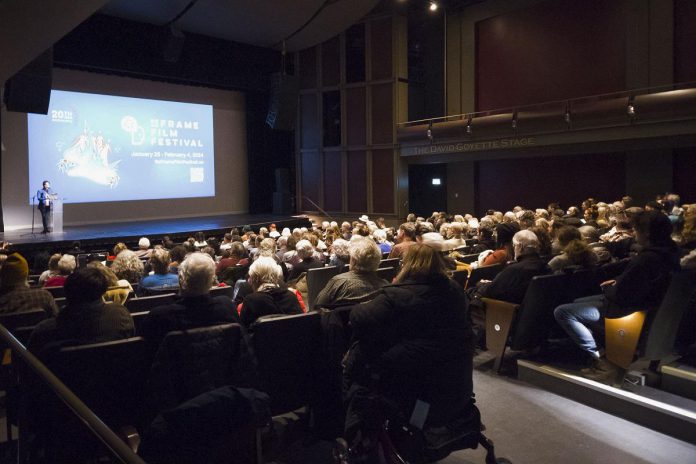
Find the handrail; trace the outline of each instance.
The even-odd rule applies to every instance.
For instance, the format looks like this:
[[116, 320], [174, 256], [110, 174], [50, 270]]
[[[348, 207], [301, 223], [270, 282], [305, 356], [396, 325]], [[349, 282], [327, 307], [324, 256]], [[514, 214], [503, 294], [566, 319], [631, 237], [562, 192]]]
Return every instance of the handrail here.
[[554, 100], [518, 106], [513, 106], [481, 111], [452, 115], [401, 122], [397, 123], [397, 127], [407, 127], [418, 124], [427, 123], [444, 122], [452, 120], [485, 116], [506, 113], [515, 113], [524, 110], [554, 104], [564, 104], [569, 105], [574, 102], [579, 102], [596, 99], [603, 99], [611, 97], [629, 96], [630, 97], [660, 91], [678, 90], [696, 87], [696, 81], [668, 84], [607, 93], [566, 99]]
[[123, 441], [105, 424], [63, 383], [39, 360], [22, 345], [11, 333], [7, 328], [0, 324], [0, 338], [13, 351], [13, 355], [19, 356], [35, 374], [43, 380], [56, 395], [113, 454], [126, 464], [147, 464], [140, 457], [135, 454], [127, 444]]

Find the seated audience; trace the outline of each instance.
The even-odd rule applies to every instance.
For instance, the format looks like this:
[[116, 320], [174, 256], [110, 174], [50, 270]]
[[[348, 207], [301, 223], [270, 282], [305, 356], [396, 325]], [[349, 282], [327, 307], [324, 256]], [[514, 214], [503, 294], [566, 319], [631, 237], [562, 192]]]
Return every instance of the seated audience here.
[[127, 280], [119, 279], [111, 269], [104, 265], [99, 261], [91, 261], [87, 263], [86, 267], [94, 268], [100, 271], [106, 277], [108, 285], [107, 291], [104, 293], [103, 298], [105, 302], [112, 302], [121, 305], [123, 305], [133, 291], [131, 284]]
[[181, 264], [178, 271], [180, 290], [176, 303], [160, 306], [152, 309], [143, 324], [142, 334], [150, 344], [157, 346], [168, 332], [176, 330], [183, 330], [228, 323], [237, 322], [237, 315], [234, 309], [231, 299], [225, 296], [211, 296], [210, 292], [215, 278], [215, 262], [206, 254], [198, 252], [189, 255]]
[[43, 285], [47, 279], [56, 276], [60, 274], [58, 267], [58, 263], [61, 257], [61, 253], [58, 253], [51, 255], [48, 261], [48, 269], [42, 272], [38, 280], [39, 285]]
[[201, 231], [195, 233], [195, 239], [192, 245], [197, 249], [201, 249], [207, 246], [208, 245], [205, 239], [205, 234]]
[[303, 273], [311, 269], [323, 267], [323, 263], [315, 257], [315, 252], [314, 248], [309, 240], [303, 240], [298, 241], [296, 247], [297, 255], [301, 261], [297, 262], [293, 267], [288, 276], [288, 281], [296, 279]]
[[252, 293], [247, 294], [238, 308], [240, 322], [245, 326], [249, 326], [261, 316], [272, 314], [302, 314], [303, 309], [296, 293], [288, 289], [283, 282], [283, 273], [281, 268], [272, 257], [265, 256], [257, 259], [250, 267], [247, 281], [252, 289]]
[[117, 255], [110, 269], [119, 277], [117, 278], [126, 280], [132, 284], [139, 283], [143, 276], [144, 272], [144, 266], [141, 260], [137, 257], [136, 253], [130, 250], [123, 250]]
[[577, 300], [573, 303], [561, 305], [555, 309], [554, 316], [559, 324], [580, 348], [593, 362], [593, 367], [582, 372], [586, 377], [600, 381], [613, 380], [618, 368], [602, 357], [594, 333], [602, 334], [604, 317], [614, 318], [622, 317], [639, 310], [651, 310], [658, 306], [668, 287], [671, 272], [679, 269], [679, 249], [671, 238], [672, 226], [666, 215], [656, 211], [644, 211], [635, 218], [634, 228], [636, 240], [643, 249], [632, 258], [623, 272], [617, 278], [601, 283], [603, 294]]
[[446, 242], [446, 250], [452, 250], [466, 246], [466, 241], [464, 235], [466, 232], [466, 224], [462, 222], [454, 222], [449, 225], [448, 231], [448, 235]]
[[350, 242], [341, 238], [337, 238], [332, 244], [330, 251], [329, 265], [338, 267], [338, 273], [344, 272], [344, 268], [349, 265], [350, 257]]
[[47, 291], [43, 289], [30, 288], [27, 281], [29, 270], [27, 262], [18, 252], [8, 255], [0, 269], [0, 314], [28, 311], [36, 309], [43, 309], [49, 316], [53, 316], [58, 313], [58, 308], [52, 295]]
[[371, 299], [377, 290], [389, 283], [375, 274], [381, 260], [381, 251], [371, 239], [357, 239], [350, 242], [349, 251], [349, 272], [344, 272], [332, 277], [319, 294], [315, 303], [315, 307], [331, 305], [336, 306], [361, 302]]
[[170, 267], [171, 261], [169, 252], [161, 247], [152, 251], [149, 261], [153, 273], [142, 278], [138, 286], [138, 295], [144, 295], [151, 291], [165, 291], [167, 290], [178, 291], [179, 285], [178, 275], [170, 271]]
[[74, 272], [77, 263], [74, 255], [68, 254], [64, 254], [59, 260], [57, 264], [58, 270], [58, 274], [45, 280], [43, 286], [46, 287], [58, 287], [63, 286], [68, 276]]
[[553, 272], [561, 272], [568, 267], [588, 269], [594, 267], [598, 262], [597, 254], [581, 239], [572, 239], [565, 247], [562, 253], [549, 261], [548, 265]]
[[392, 248], [391, 244], [387, 242], [387, 232], [383, 229], [377, 229], [373, 231], [372, 235], [374, 239], [377, 243], [381, 253], [390, 253]]
[[540, 244], [536, 234], [530, 230], [521, 230], [514, 235], [512, 240], [515, 262], [507, 266], [497, 275], [493, 281], [482, 289], [481, 296], [496, 299], [518, 304], [522, 302], [527, 289], [533, 277], [539, 275], [547, 274], [549, 269], [544, 260], [540, 258], [539, 251]]
[[105, 303], [102, 298], [108, 287], [107, 279], [102, 272], [92, 267], [85, 267], [70, 275], [67, 279], [64, 286], [66, 305], [55, 318], [48, 319], [39, 323], [32, 333], [28, 344], [28, 348], [39, 355], [51, 346], [57, 349], [61, 346], [97, 343], [128, 338], [134, 336], [134, 327], [133, 320], [128, 310], [122, 306], [112, 303]]

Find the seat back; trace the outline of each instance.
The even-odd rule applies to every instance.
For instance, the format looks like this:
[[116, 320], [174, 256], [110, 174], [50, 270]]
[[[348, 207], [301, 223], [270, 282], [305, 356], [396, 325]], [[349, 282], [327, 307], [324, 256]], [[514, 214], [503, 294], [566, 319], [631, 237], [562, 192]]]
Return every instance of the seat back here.
[[499, 372], [507, 344], [510, 330], [517, 313], [520, 305], [498, 300], [487, 298], [482, 298], [482, 302], [485, 304], [486, 316], [486, 344], [488, 348], [495, 356], [494, 369]]
[[61, 286], [56, 286], [52, 287], [43, 287], [43, 289], [49, 291], [52, 295], [55, 299], [56, 298], [64, 297], [64, 288]]
[[260, 390], [267, 392], [271, 399], [271, 411], [273, 415], [295, 410], [312, 402], [316, 387], [315, 382], [322, 382], [315, 375], [321, 345], [320, 326], [320, 314], [315, 312], [296, 315], [272, 315], [259, 318], [250, 329], [253, 347], [257, 357], [260, 382]]
[[144, 405], [144, 389], [152, 358], [142, 337], [135, 337], [121, 340], [85, 345], [65, 347], [48, 355], [46, 365], [93, 411], [113, 429], [125, 425], [139, 425]]
[[390, 267], [388, 268], [381, 268], [377, 269], [376, 273], [378, 277], [385, 280], [390, 283], [391, 283], [398, 273], [398, 268], [396, 267]]
[[142, 332], [143, 325], [149, 314], [149, 311], [130, 313], [134, 323], [135, 333], [138, 334]]
[[158, 306], [170, 304], [174, 303], [176, 298], [176, 293], [166, 293], [161, 295], [156, 295], [129, 299], [125, 302], [125, 306], [131, 313], [138, 312], [148, 311]]
[[459, 270], [457, 271], [453, 271], [451, 277], [454, 281], [458, 283], [462, 288], [465, 288], [466, 286], [469, 275], [469, 271], [467, 270]]
[[155, 355], [150, 376], [149, 392], [158, 412], [178, 405], [196, 396], [226, 385], [235, 384], [237, 372], [236, 363], [240, 356], [242, 343], [242, 332], [239, 324], [223, 324], [182, 331], [170, 331], [162, 341]]
[[467, 254], [463, 256], [456, 258], [456, 260], [461, 262], [463, 263], [470, 264], [477, 260], [479, 255], [479, 253], [474, 253], [472, 254]]
[[0, 324], [12, 332], [17, 328], [22, 327], [33, 326], [37, 324], [48, 317], [46, 311], [42, 309], [32, 309], [34, 310], [16, 312], [10, 313], [0, 314]]
[[646, 316], [646, 311], [638, 311], [620, 318], [605, 318], [605, 352], [607, 360], [625, 369], [633, 362], [641, 335]]
[[680, 324], [683, 318], [696, 303], [696, 271], [683, 271], [673, 275], [667, 291], [651, 323], [646, 335], [644, 357], [651, 360], [661, 359], [673, 353], [675, 346], [675, 342]]
[[482, 266], [477, 268], [472, 271], [467, 282], [467, 288], [473, 287], [481, 280], [493, 280], [498, 273], [503, 269], [504, 265], [502, 264], [497, 264], [493, 265], [487, 266]]
[[393, 267], [398, 268], [400, 264], [400, 258], [389, 258], [387, 259], [382, 259], [379, 264], [378, 268], [386, 268]]
[[533, 277], [523, 299], [512, 335], [510, 343], [511, 348], [517, 350], [530, 349], [540, 345], [547, 337], [556, 324], [553, 314], [554, 309], [561, 304], [573, 301], [574, 295], [571, 286], [573, 276], [565, 274], [553, 274]]
[[231, 299], [233, 298], [234, 291], [234, 287], [232, 286], [217, 286], [212, 288], [211, 289], [210, 294], [212, 297], [219, 296], [226, 296]]
[[339, 273], [338, 267], [334, 266], [327, 266], [329, 267], [317, 268], [308, 270], [306, 275], [307, 285], [307, 306], [310, 311], [314, 309], [314, 304], [318, 295], [325, 286], [326, 286], [330, 279]]

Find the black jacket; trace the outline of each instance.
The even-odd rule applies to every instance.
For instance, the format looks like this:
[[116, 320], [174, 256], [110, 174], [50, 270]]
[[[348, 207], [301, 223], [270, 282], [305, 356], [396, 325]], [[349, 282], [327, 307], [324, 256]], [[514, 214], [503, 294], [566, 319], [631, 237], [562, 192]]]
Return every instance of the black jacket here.
[[282, 286], [263, 291], [251, 293], [244, 298], [239, 318], [241, 324], [248, 327], [260, 317], [272, 314], [301, 314], [302, 310], [296, 295], [283, 286]]
[[507, 265], [482, 292], [482, 296], [485, 297], [518, 304], [521, 304], [527, 289], [529, 286], [533, 277], [550, 273], [547, 262], [535, 254], [521, 256], [515, 263]]
[[460, 286], [445, 277], [436, 276], [429, 282], [408, 281], [383, 287], [373, 300], [353, 307], [350, 317], [354, 341], [346, 368], [347, 381], [366, 385], [376, 372], [379, 376], [379, 389], [383, 394], [399, 403], [409, 415], [416, 399], [430, 403], [429, 423], [445, 422], [456, 416], [469, 402], [472, 391], [473, 334], [468, 312], [468, 301]]
[[607, 300], [607, 317], [622, 317], [638, 310], [649, 310], [655, 308], [659, 305], [667, 290], [672, 272], [680, 270], [680, 250], [675, 244], [661, 247], [650, 246], [645, 248], [631, 259], [625, 269], [616, 279], [616, 284], [603, 287], [604, 293]]

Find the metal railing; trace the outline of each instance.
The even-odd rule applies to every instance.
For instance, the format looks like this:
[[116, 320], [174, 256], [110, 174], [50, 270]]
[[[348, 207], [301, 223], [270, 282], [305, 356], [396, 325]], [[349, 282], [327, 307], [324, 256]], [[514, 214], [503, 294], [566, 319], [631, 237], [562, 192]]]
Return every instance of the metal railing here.
[[112, 453], [113, 457], [118, 459], [125, 464], [147, 464], [140, 457], [136, 455], [126, 443], [122, 440], [98, 417], [59, 379], [38, 359], [21, 344], [7, 328], [0, 324], [0, 341], [7, 348], [11, 349], [14, 357], [19, 357], [30, 371], [34, 373], [44, 385], [55, 394], [58, 398], [103, 445]]

